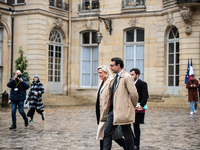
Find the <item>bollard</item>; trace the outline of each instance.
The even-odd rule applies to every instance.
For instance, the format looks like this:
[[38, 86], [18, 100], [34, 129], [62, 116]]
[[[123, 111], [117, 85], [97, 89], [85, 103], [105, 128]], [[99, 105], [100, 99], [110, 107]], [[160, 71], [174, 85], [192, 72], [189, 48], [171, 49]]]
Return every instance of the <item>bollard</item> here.
[[3, 94], [2, 92], [2, 106], [8, 106], [8, 94], [5, 90]]

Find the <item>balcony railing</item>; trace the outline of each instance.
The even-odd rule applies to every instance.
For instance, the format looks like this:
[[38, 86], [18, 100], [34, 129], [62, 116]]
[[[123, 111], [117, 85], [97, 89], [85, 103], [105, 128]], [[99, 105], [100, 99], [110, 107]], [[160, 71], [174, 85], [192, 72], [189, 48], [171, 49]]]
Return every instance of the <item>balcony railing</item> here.
[[122, 0], [122, 8], [129, 8], [140, 7], [140, 6], [144, 7], [145, 5], [145, 0]]
[[0, 0], [0, 2], [6, 3], [11, 5], [16, 4], [21, 4], [25, 3], [25, 0]]
[[50, 0], [49, 3], [50, 6], [61, 9], [68, 11], [69, 11], [69, 4], [64, 2], [54, 0]]
[[92, 10], [99, 10], [100, 8], [100, 3], [98, 2], [91, 2], [93, 3], [87, 2], [83, 2], [85, 3], [79, 4], [79, 11]]
[[177, 3], [185, 3], [196, 2], [200, 3], [200, 0], [177, 0]]

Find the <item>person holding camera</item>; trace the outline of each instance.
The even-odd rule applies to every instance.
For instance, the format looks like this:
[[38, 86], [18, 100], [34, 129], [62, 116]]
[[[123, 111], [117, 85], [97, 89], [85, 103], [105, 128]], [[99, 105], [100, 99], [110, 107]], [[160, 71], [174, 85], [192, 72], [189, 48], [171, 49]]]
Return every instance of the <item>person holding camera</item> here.
[[20, 113], [24, 120], [26, 128], [28, 125], [28, 119], [24, 111], [24, 101], [26, 98], [26, 91], [29, 87], [29, 85], [26, 79], [24, 78], [22, 78], [21, 71], [19, 70], [18, 69], [15, 73], [14, 77], [11, 78], [7, 85], [10, 89], [11, 87], [10, 96], [11, 103], [12, 115], [12, 125], [9, 130], [16, 129], [16, 112], [18, 106], [19, 113]]
[[43, 122], [45, 118], [44, 111], [42, 108], [44, 108], [44, 106], [42, 100], [42, 95], [44, 92], [44, 88], [42, 83], [40, 82], [39, 75], [35, 75], [33, 79], [33, 82], [32, 82], [28, 96], [29, 106], [30, 104], [30, 109], [27, 114], [27, 116], [31, 118], [31, 121], [30, 119], [29, 123], [33, 123], [33, 117], [35, 113], [35, 109], [42, 117]]

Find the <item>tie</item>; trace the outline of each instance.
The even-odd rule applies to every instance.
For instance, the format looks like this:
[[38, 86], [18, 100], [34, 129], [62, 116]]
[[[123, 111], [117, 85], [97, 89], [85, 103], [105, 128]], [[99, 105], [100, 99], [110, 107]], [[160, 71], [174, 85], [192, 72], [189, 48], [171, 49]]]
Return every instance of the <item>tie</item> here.
[[114, 83], [114, 87], [113, 85], [114, 89], [113, 87], [114, 91], [117, 83], [117, 79], [119, 75], [116, 75], [116, 77]]
[[113, 101], [115, 88], [117, 83], [117, 79], [119, 75], [116, 75], [115, 81], [114, 81], [112, 94], [110, 104], [109, 111], [110, 113], [110, 110], [114, 109], [113, 108]]

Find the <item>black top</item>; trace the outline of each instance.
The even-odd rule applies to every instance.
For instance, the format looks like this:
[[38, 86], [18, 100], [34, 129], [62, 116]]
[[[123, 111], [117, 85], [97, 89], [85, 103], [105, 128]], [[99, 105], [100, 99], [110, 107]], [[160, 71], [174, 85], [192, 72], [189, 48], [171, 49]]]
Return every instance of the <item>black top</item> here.
[[137, 80], [135, 87], [136, 86], [139, 98], [138, 97], [138, 101], [143, 108], [146, 104], [147, 102], [147, 100], [149, 97], [148, 92], [147, 83], [139, 79], [138, 78], [138, 82]]
[[96, 108], [96, 112], [97, 124], [99, 124], [100, 120], [100, 99], [99, 101], [100, 97], [100, 92], [104, 82], [103, 80], [102, 83], [98, 91], [97, 95]]

